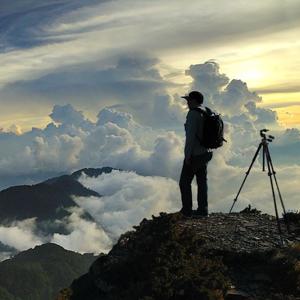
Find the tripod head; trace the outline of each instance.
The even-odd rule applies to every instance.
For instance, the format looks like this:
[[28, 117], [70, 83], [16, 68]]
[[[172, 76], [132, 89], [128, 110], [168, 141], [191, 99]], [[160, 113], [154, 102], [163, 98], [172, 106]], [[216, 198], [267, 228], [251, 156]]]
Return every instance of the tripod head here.
[[260, 136], [262, 137], [262, 141], [266, 141], [271, 142], [275, 139], [275, 137], [271, 135], [266, 135], [266, 132], [270, 131], [267, 129], [263, 129], [261, 130], [260, 131]]

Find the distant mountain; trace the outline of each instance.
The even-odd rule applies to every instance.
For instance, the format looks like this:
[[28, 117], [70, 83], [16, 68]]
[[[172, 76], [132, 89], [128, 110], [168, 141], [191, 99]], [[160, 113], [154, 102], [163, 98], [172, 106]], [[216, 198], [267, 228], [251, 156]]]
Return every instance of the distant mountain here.
[[87, 272], [90, 265], [94, 262], [97, 257], [91, 254], [81, 254], [66, 250], [58, 245], [52, 243], [48, 243], [19, 253], [11, 259], [6, 260], [0, 263], [0, 300], [53, 300], [61, 288], [70, 284], [73, 279]]
[[104, 168], [94, 169], [83, 169], [75, 172], [70, 175], [65, 175], [49, 179], [43, 182], [33, 185], [26, 185], [10, 187], [0, 192], [0, 223], [10, 222], [12, 220], [22, 220], [27, 218], [36, 217], [38, 221], [48, 219], [60, 218], [68, 214], [64, 209], [67, 208], [77, 206], [71, 196], [95, 196], [100, 197], [101, 195], [94, 191], [85, 187], [79, 182], [77, 180], [83, 172], [90, 176], [98, 176], [104, 173], [110, 173], [114, 168], [105, 167]]
[[[14, 186], [0, 191], [0, 225], [9, 226], [11, 222], [16, 220], [20, 221], [29, 218], [36, 217], [37, 232], [45, 236], [54, 233], [66, 234], [70, 233], [66, 227], [64, 222], [57, 222], [57, 220], [61, 220], [65, 217], [71, 214], [67, 209], [73, 207], [78, 207], [71, 196], [85, 196], [83, 197], [93, 196], [102, 197], [98, 193], [83, 186], [78, 179], [83, 172], [89, 176], [93, 177], [98, 176], [104, 173], [109, 173], [114, 169], [109, 167], [101, 168], [87, 168], [79, 170], [69, 175], [64, 175], [52, 178], [34, 185], [28, 185]], [[4, 257], [7, 257], [7, 250], [0, 240], [0, 260], [1, 258], [1, 252], [5, 253]], [[88, 220], [94, 220], [89, 213], [85, 212], [82, 217]], [[15, 249], [10, 251], [13, 255], [16, 251]]]
[[124, 171], [122, 169], [118, 169], [109, 167], [104, 167], [102, 168], [86, 168], [76, 171], [75, 172], [71, 174], [71, 177], [77, 180], [81, 175], [83, 173], [90, 177], [97, 177], [104, 173], [111, 173], [112, 170]]

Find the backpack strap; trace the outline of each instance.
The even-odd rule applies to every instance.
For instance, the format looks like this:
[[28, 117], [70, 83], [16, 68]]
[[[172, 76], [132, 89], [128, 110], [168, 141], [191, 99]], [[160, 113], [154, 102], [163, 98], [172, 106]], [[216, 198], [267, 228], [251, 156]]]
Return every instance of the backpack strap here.
[[205, 116], [209, 116], [214, 114], [212, 110], [210, 108], [206, 107], [205, 108], [204, 110], [198, 107], [194, 108], [191, 110], [195, 110], [199, 112], [199, 113], [203, 113]]
[[205, 107], [205, 113], [208, 115], [212, 115], [213, 113], [213, 112], [209, 107]]
[[200, 112], [198, 113], [202, 113], [206, 114], [207, 112], [207, 111], [200, 108], [200, 107], [197, 107], [190, 109], [193, 110]]
[[[199, 112], [199, 113], [204, 115], [204, 117], [207, 116], [211, 115], [212, 111], [207, 107], [206, 106], [204, 110], [198, 107], [195, 108], [190, 109], [192, 110], [196, 110], [195, 111]], [[199, 144], [202, 144], [202, 142], [197, 134], [196, 135], [197, 140], [201, 143]]]

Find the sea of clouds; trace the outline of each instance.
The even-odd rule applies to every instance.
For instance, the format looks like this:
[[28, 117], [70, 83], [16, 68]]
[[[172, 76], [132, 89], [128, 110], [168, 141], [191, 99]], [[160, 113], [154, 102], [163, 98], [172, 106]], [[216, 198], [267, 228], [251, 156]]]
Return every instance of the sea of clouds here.
[[[96, 121], [90, 120], [72, 105], [55, 105], [50, 115], [52, 122], [42, 129], [36, 128], [24, 133], [0, 132], [0, 176], [7, 178], [6, 185], [12, 184], [16, 177], [24, 183], [32, 183], [47, 178], [51, 174], [68, 173], [86, 167], [99, 167], [108, 166], [124, 170], [101, 175], [95, 178], [83, 175], [78, 179], [83, 185], [98, 192], [103, 197], [79, 197], [74, 199], [81, 208], [73, 209], [70, 216], [56, 222], [64, 222], [71, 233], [40, 236], [35, 229], [35, 219], [31, 219], [15, 222], [10, 225], [0, 226], [0, 241], [21, 251], [38, 244], [50, 241], [57, 243], [68, 249], [81, 252], [107, 252], [121, 234], [140, 222], [144, 217], [148, 218], [161, 212], [173, 212], [180, 209], [181, 202], [178, 182], [183, 160], [184, 138], [184, 124], [187, 110], [178, 94], [170, 94], [157, 69], [155, 60], [125, 57], [114, 68], [107, 71], [114, 78], [125, 80], [124, 68], [130, 70], [127, 74], [126, 83], [131, 77], [146, 82], [153, 81], [155, 86], [160, 79], [162, 83], [153, 91], [148, 85], [141, 87], [142, 94], [139, 99], [101, 108]], [[184, 73], [192, 79], [188, 90], [201, 90], [205, 96], [205, 105], [222, 114], [225, 125], [225, 137], [228, 141], [224, 146], [214, 152], [214, 156], [208, 167], [209, 209], [212, 213], [218, 211], [228, 212], [239, 187], [260, 141], [259, 130], [268, 127], [276, 137], [270, 148], [279, 184], [287, 209], [299, 209], [299, 188], [298, 184], [300, 172], [299, 158], [300, 134], [299, 130], [294, 128], [285, 129], [279, 124], [276, 112], [259, 106], [263, 99], [256, 93], [249, 90], [246, 83], [235, 79], [230, 79], [220, 71], [220, 66], [213, 61], [192, 65]], [[271, 190], [268, 175], [261, 170], [261, 156], [255, 163], [235, 208], [239, 211], [249, 204], [266, 213], [274, 214]], [[85, 220], [81, 217], [83, 211], [89, 212], [96, 222]], [[196, 187], [194, 181], [193, 194], [196, 200]]]

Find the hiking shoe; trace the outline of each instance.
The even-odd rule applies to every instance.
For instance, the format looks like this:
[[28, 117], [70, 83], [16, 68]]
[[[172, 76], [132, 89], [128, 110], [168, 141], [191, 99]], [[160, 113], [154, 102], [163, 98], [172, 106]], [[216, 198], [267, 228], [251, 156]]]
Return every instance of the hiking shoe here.
[[197, 218], [200, 217], [198, 218], [205, 217], [209, 217], [209, 215], [207, 211], [206, 211], [197, 210], [193, 211], [193, 217]]
[[189, 211], [181, 209], [179, 212], [180, 213], [185, 217], [190, 218], [192, 217], [192, 211]]

